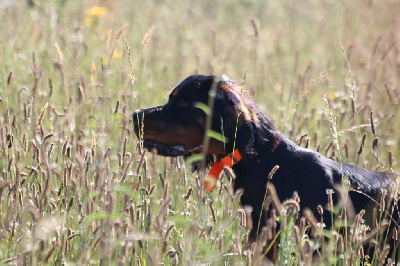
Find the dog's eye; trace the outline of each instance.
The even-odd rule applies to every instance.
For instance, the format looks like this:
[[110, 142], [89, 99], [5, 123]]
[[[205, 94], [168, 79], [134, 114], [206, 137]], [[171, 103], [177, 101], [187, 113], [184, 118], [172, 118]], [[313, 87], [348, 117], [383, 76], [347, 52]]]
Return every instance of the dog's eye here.
[[187, 107], [188, 105], [188, 103], [186, 101], [182, 100], [180, 101], [179, 102], [179, 106], [183, 108]]

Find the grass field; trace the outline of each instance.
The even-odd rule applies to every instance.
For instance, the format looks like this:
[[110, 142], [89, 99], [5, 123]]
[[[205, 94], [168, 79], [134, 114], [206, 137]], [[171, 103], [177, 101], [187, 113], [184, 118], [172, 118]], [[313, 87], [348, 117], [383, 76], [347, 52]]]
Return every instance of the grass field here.
[[[212, 194], [201, 189], [199, 174], [192, 172], [182, 159], [163, 158], [140, 150], [130, 117], [134, 110], [165, 103], [171, 88], [191, 73], [225, 75], [245, 85], [256, 103], [290, 139], [330, 157], [374, 170], [400, 172], [400, 2], [387, 0], [323, 1], [261, 1], [253, 0], [231, 1], [146, 1], [112, 0], [96, 1], [62, 0], [44, 1], [0, 0], [0, 248], [0, 264], [12, 264], [177, 265], [256, 265], [267, 262], [263, 252], [275, 243], [274, 225], [264, 232], [259, 244], [250, 245], [245, 241], [249, 231], [248, 210], [242, 208], [228, 178], [223, 177]], [[347, 222], [347, 229], [317, 230], [310, 219], [300, 218], [289, 212], [276, 219], [282, 223], [277, 265], [309, 264], [334, 265], [381, 264], [386, 261], [384, 243], [392, 237], [384, 229], [380, 209], [374, 212], [375, 223], [369, 228], [360, 216], [354, 221], [334, 217], [338, 223]], [[362, 245], [363, 240], [376, 245], [377, 251], [370, 257]]]

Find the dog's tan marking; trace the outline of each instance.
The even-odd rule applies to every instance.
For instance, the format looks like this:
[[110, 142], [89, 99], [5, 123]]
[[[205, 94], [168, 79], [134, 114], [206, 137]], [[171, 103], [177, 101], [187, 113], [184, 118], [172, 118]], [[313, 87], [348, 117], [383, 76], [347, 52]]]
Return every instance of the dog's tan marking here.
[[228, 96], [239, 110], [243, 113], [243, 115], [246, 120], [247, 121], [251, 121], [256, 123], [260, 122], [256, 112], [251, 108], [246, 107], [246, 102], [248, 100], [243, 98], [243, 90], [242, 86], [238, 86], [233, 84], [223, 84], [222, 83], [221, 88]]

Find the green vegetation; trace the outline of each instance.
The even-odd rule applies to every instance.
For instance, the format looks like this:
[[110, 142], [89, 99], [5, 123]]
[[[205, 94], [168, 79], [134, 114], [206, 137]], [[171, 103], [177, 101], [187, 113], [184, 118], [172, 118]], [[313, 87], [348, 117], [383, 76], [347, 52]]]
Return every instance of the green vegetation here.
[[[283, 225], [279, 230], [272, 224], [260, 231], [259, 244], [249, 245], [246, 240], [250, 225], [246, 218], [250, 212], [239, 205], [240, 192], [234, 192], [227, 176], [220, 179], [213, 194], [202, 190], [198, 173], [192, 173], [181, 158], [163, 158], [141, 150], [132, 128], [131, 113], [137, 109], [164, 103], [171, 88], [190, 73], [225, 75], [244, 83], [257, 104], [289, 138], [325, 155], [374, 170], [399, 172], [400, 152], [400, 33], [400, 5], [398, 1], [253, 1], [249, 0], [237, 1], [96, 1], [62, 0], [44, 1], [0, 0], [0, 264], [109, 264], [156, 265], [160, 263], [187, 265], [202, 264], [217, 265], [240, 264], [256, 265], [265, 262], [264, 250], [278, 249], [278, 264], [380, 264], [385, 261], [384, 242], [392, 237], [384, 230], [383, 210], [371, 211], [352, 220], [340, 216], [342, 206], [325, 206], [335, 210], [334, 221], [350, 225], [345, 229], [322, 230], [311, 214], [296, 214], [296, 202], [286, 201], [276, 218]], [[367, 258], [361, 244], [363, 240], [376, 243], [380, 251]], [[374, 221], [372, 228], [363, 223], [367, 216]], [[276, 246], [277, 233], [282, 242]]]

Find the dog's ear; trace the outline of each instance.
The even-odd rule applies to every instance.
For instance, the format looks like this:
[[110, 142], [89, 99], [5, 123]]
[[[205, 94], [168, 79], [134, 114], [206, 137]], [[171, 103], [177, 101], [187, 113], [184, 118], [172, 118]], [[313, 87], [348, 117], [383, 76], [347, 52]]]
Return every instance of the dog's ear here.
[[233, 90], [234, 86], [233, 84], [225, 84], [222, 82], [221, 81], [217, 89], [217, 91], [216, 98], [222, 100], [227, 100], [228, 103], [233, 104], [236, 108], [236, 109], [240, 108], [242, 104], [240, 95], [235, 91]]
[[217, 90], [216, 98], [222, 100], [224, 99], [228, 101], [228, 103], [232, 103], [235, 107], [240, 108], [241, 102], [240, 96], [237, 91], [235, 93], [234, 88], [238, 86], [234, 81], [230, 79], [227, 75], [223, 74], [219, 79], [218, 83]]
[[217, 88], [216, 99], [222, 100], [224, 99], [228, 100], [224, 94], [227, 92], [222, 91], [224, 90], [222, 89], [228, 85], [236, 85], [234, 81], [230, 79], [229, 78], [227, 75], [224, 74], [220, 77], [216, 77], [218, 84]]
[[244, 115], [245, 119], [249, 121], [252, 120], [252, 116], [245, 103], [246, 99], [243, 98], [242, 95], [240, 87], [234, 82], [228, 78], [224, 75], [221, 78], [222, 81], [219, 82], [217, 89], [216, 99], [223, 100], [224, 100], [234, 108], [234, 109], [239, 111]]

